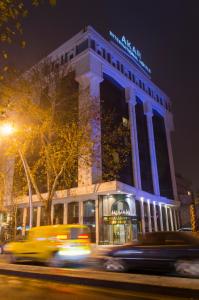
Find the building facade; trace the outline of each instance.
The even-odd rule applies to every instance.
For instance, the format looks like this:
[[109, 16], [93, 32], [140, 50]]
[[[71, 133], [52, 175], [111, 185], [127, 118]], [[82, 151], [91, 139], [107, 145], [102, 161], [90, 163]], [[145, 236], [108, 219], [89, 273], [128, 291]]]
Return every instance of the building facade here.
[[[92, 241], [101, 244], [123, 244], [136, 239], [139, 232], [144, 232], [171, 230], [177, 230], [180, 226], [175, 175], [170, 134], [173, 129], [173, 121], [170, 101], [166, 94], [152, 82], [149, 69], [142, 60], [141, 54], [124, 36], [120, 39], [113, 33], [109, 32], [110, 41], [104, 38], [92, 28], [88, 26], [49, 55], [48, 57], [52, 63], [52, 68], [60, 67], [67, 70], [72, 69], [75, 73], [75, 79], [78, 85], [79, 95], [78, 99], [79, 107], [87, 101], [88, 94], [84, 91], [89, 91], [89, 98], [93, 99], [101, 112], [107, 112], [109, 108], [114, 108], [123, 122], [128, 122], [130, 132], [131, 152], [118, 180], [104, 181], [105, 166], [103, 162], [105, 151], [103, 146], [104, 130], [103, 118], [98, 127], [97, 138], [95, 142], [96, 159], [88, 166], [84, 166], [78, 161], [78, 185], [68, 190], [57, 191], [54, 197], [51, 215], [54, 224], [63, 223], [74, 223], [87, 224], [91, 229]], [[28, 222], [28, 199], [23, 198], [19, 201], [17, 217], [18, 226], [25, 226]], [[36, 196], [33, 196], [33, 226], [42, 225], [42, 204], [38, 202]]]

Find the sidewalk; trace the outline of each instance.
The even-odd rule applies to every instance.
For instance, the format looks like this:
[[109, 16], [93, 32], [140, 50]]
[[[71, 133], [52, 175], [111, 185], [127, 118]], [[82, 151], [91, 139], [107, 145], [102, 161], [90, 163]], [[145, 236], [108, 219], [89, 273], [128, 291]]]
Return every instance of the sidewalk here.
[[96, 280], [94, 281], [111, 282], [128, 284], [135, 284], [163, 287], [174, 288], [198, 291], [198, 295], [199, 293], [199, 279], [185, 278], [164, 276], [135, 274], [107, 272], [97, 270], [89, 269], [74, 269], [58, 268], [54, 268], [39, 266], [17, 264], [15, 265], [10, 264], [0, 263], [0, 273], [7, 274], [5, 273], [9, 271], [17, 276], [17, 273], [23, 273], [25, 277], [27, 273], [28, 277], [30, 277], [33, 275], [43, 275], [55, 277], [60, 277], [61, 281], [73, 278], [74, 279], [82, 279], [82, 281], [89, 280], [89, 281]]

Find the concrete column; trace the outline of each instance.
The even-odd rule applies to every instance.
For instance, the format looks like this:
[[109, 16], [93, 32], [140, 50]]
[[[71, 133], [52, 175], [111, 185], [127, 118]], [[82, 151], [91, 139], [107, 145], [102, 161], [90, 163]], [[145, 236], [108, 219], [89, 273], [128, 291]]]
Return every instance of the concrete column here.
[[41, 218], [41, 206], [38, 206], [37, 209], [37, 215], [36, 226], [40, 226]]
[[27, 218], [27, 207], [24, 207], [23, 210], [23, 216], [22, 231], [22, 235], [25, 235], [26, 226]]
[[141, 219], [142, 229], [142, 233], [145, 234], [145, 221], [144, 206], [144, 200], [142, 197], [140, 200], [141, 215]]
[[67, 218], [68, 204], [66, 201], [64, 204], [63, 218], [63, 224], [67, 224]]
[[53, 225], [54, 211], [54, 205], [52, 203], [51, 208], [51, 224]]
[[171, 231], [174, 231], [174, 225], [173, 220], [172, 209], [170, 206], [169, 209], [170, 221], [171, 227]]
[[150, 156], [151, 164], [152, 176], [153, 184], [154, 194], [159, 195], [160, 195], [159, 181], [157, 163], [156, 152], [155, 145], [154, 134], [152, 117], [153, 115], [152, 109], [150, 103], [146, 102], [148, 103], [144, 103], [144, 109], [147, 120], [148, 139], [149, 143]]
[[156, 207], [156, 203], [154, 200], [153, 204], [153, 208], [154, 220], [154, 229], [157, 233], [158, 230], [157, 221], [157, 214]]
[[173, 193], [174, 194], [174, 198], [176, 201], [178, 200], [177, 191], [176, 181], [175, 172], [173, 156], [171, 141], [170, 131], [173, 129], [173, 122], [171, 116], [171, 114], [166, 114], [164, 120], [165, 121], [166, 135], [167, 144], [169, 160], [170, 168], [171, 177]]
[[99, 201], [97, 198], [95, 201], [95, 224], [96, 228], [95, 226], [96, 230], [96, 243], [98, 246], [99, 242]]
[[169, 223], [168, 214], [167, 205], [164, 206], [165, 210], [166, 222], [166, 230], [169, 231]]
[[90, 149], [82, 147], [82, 149], [78, 149], [82, 155], [78, 162], [78, 186], [92, 185], [90, 184], [101, 182], [102, 176], [101, 148], [101, 132], [100, 109], [100, 82], [104, 81], [102, 77], [92, 72], [88, 72], [79, 76], [75, 77], [79, 84], [79, 118], [83, 131], [85, 127], [85, 136], [88, 131], [88, 138], [94, 143], [90, 147]]
[[148, 202], [147, 200], [147, 210], [148, 220], [149, 232], [152, 232], [151, 215], [150, 204], [149, 200]]
[[79, 224], [81, 224], [82, 226], [83, 222], [83, 201], [80, 201], [79, 204]]
[[141, 189], [141, 182], [140, 165], [139, 152], [138, 143], [137, 130], [136, 115], [135, 111], [136, 99], [134, 91], [133, 92], [132, 88], [126, 88], [125, 93], [126, 91], [126, 99], [128, 103], [129, 107], [129, 119], [130, 125], [131, 141], [132, 157], [133, 165], [134, 185], [136, 188]]
[[174, 207], [173, 212], [174, 222], [174, 226], [175, 230], [178, 230], [177, 221], [176, 213], [176, 209]]
[[162, 214], [162, 206], [160, 202], [159, 204], [160, 218], [160, 230], [163, 231], [164, 231], [163, 219]]

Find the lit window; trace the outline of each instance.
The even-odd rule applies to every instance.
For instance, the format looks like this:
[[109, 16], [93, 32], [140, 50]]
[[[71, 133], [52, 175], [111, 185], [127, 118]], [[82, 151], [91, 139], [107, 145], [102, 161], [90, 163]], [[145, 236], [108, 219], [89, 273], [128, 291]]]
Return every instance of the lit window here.
[[128, 123], [129, 123], [127, 118], [123, 117], [122, 120], [123, 126], [128, 127]]

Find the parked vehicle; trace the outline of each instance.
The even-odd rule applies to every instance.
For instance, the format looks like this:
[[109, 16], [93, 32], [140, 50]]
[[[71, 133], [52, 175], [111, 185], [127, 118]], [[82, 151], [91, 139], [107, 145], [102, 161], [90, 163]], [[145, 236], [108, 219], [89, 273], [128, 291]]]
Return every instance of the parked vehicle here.
[[108, 271], [118, 271], [123, 272], [129, 270], [154, 270], [167, 272], [173, 270], [180, 274], [199, 275], [199, 233], [183, 232], [154, 232], [152, 233], [147, 233], [139, 238], [138, 242], [118, 247], [111, 250], [104, 259], [104, 268]]
[[187, 231], [192, 232], [192, 228], [190, 227], [183, 227], [181, 228], [180, 228], [177, 230], [181, 232], [182, 231]]
[[29, 231], [28, 235], [23, 241], [15, 242], [10, 242], [4, 246], [4, 252], [6, 255], [7, 261], [13, 263], [19, 260], [24, 260], [45, 262], [50, 266], [60, 266], [64, 265], [67, 261], [79, 262], [85, 259], [89, 256], [91, 252], [91, 248], [88, 229], [87, 226], [81, 225], [56, 225], [52, 226], [45, 226], [35, 227]]

